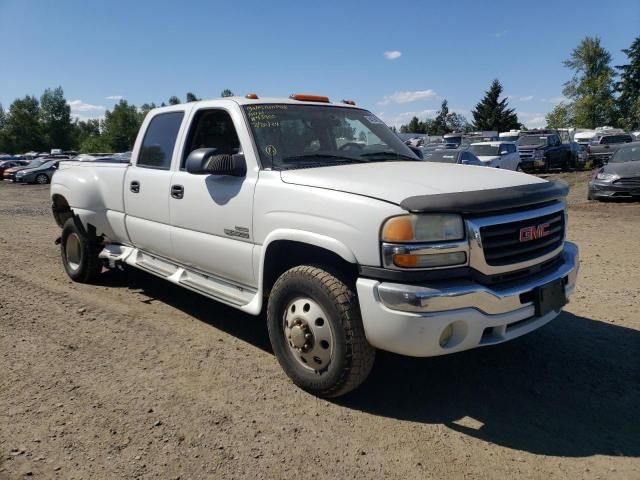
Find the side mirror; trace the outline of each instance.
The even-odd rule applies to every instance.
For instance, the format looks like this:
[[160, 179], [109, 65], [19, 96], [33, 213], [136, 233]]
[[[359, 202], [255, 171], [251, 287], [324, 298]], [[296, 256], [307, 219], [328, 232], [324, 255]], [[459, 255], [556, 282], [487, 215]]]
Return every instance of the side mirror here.
[[219, 154], [217, 149], [213, 148], [201, 148], [191, 152], [187, 158], [185, 166], [187, 171], [192, 174], [207, 175], [207, 174], [216, 175], [222, 175], [238, 177], [245, 177], [247, 172], [245, 156], [241, 153], [232, 155], [226, 154]]
[[504, 150], [502, 151], [500, 151], [500, 155], [505, 155], [509, 153], [508, 151]]
[[423, 153], [423, 151], [419, 148], [411, 146], [409, 146], [410, 150], [412, 150], [413, 153], [416, 154], [417, 157], [422, 160], [424, 158]]

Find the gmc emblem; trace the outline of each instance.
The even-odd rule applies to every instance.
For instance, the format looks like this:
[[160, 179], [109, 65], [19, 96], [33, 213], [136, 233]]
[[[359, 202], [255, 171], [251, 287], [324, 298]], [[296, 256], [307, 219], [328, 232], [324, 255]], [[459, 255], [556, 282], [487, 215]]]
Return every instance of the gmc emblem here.
[[520, 229], [519, 236], [519, 242], [525, 242], [542, 238], [549, 235], [548, 229], [550, 225], [549, 223], [546, 223], [535, 226], [531, 226], [525, 227]]

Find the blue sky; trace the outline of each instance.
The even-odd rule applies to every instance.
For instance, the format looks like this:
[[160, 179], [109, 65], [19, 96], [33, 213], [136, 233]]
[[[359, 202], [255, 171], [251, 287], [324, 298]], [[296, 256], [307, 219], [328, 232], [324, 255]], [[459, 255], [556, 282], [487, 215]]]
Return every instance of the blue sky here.
[[421, 118], [433, 115], [445, 97], [452, 109], [467, 116], [494, 78], [499, 78], [522, 120], [528, 127], [544, 124], [544, 115], [561, 99], [562, 84], [571, 76], [561, 63], [585, 35], [597, 35], [613, 56], [615, 65], [625, 60], [622, 52], [640, 33], [640, 0], [594, 1], [424, 2], [340, 1], [292, 2], [260, 1], [142, 1], [0, 0], [0, 101], [6, 109], [14, 98], [28, 94], [39, 96], [46, 87], [62, 86], [75, 114], [83, 118], [100, 117], [122, 97], [135, 104], [166, 101], [173, 94], [183, 99], [188, 90], [203, 98], [217, 97], [224, 87], [242, 95], [251, 91], [266, 96], [287, 96], [294, 91], [324, 94], [335, 100], [354, 99], [392, 124], [406, 123], [414, 114]]

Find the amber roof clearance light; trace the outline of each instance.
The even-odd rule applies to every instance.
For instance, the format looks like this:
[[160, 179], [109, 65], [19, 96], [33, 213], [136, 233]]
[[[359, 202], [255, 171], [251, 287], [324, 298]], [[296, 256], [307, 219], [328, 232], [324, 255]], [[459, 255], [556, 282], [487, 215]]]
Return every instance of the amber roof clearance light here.
[[245, 95], [245, 98], [250, 99], [257, 99], [259, 98], [257, 94], [255, 93], [249, 93]]
[[330, 103], [329, 97], [325, 96], [316, 95], [302, 94], [292, 94], [289, 98], [293, 100], [313, 102]]

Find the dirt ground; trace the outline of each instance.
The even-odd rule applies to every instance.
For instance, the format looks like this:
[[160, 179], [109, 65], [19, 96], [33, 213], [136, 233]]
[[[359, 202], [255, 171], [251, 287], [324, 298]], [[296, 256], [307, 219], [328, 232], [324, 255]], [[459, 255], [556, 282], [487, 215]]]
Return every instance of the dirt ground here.
[[289, 383], [270, 350], [264, 318], [245, 315], [144, 273], [110, 271], [103, 274], [100, 285], [73, 284], [64, 273], [54, 240], [60, 233], [49, 212], [48, 187], [0, 184], [0, 478], [234, 478], [362, 478], [437, 479], [443, 478], [640, 479], [640, 203], [599, 203], [586, 201], [587, 172], [551, 175], [571, 182], [569, 237], [580, 245], [582, 263], [577, 290], [564, 314], [544, 328], [510, 343], [444, 357], [417, 360], [379, 352], [371, 377], [356, 393], [329, 403], [304, 393]]

